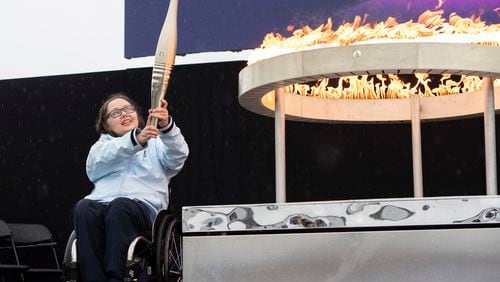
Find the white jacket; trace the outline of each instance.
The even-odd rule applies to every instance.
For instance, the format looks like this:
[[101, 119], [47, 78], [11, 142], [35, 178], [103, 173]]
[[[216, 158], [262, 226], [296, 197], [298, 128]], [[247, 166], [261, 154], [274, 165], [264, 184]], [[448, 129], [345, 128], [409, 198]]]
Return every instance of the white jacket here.
[[151, 208], [150, 216], [153, 220], [160, 209], [167, 209], [169, 201], [169, 191], [168, 186], [171, 178], [177, 174], [182, 168], [189, 152], [188, 146], [180, 130], [171, 119], [169, 126], [163, 130], [158, 138], [151, 138], [143, 148], [136, 140], [136, 128], [120, 137], [114, 137], [108, 134], [102, 134], [97, 142], [91, 147], [86, 164], [86, 171], [89, 178], [94, 184], [93, 192], [84, 198], [106, 203], [111, 202], [114, 198], [123, 197], [141, 201]]

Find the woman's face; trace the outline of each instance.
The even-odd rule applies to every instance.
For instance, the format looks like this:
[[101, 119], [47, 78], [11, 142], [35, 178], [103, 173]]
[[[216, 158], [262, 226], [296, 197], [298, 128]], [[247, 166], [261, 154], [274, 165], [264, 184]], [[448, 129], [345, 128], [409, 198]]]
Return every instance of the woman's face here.
[[117, 136], [122, 136], [133, 129], [138, 127], [138, 117], [136, 112], [134, 106], [130, 104], [126, 99], [118, 98], [108, 103], [106, 120], [107, 130], [113, 132]]

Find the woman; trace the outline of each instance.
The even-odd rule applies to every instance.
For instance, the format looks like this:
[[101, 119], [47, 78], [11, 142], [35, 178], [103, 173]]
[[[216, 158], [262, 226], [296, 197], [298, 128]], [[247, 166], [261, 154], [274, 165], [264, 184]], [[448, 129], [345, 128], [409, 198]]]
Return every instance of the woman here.
[[[96, 129], [101, 138], [91, 147], [86, 164], [87, 175], [94, 184], [94, 189], [90, 194], [76, 204], [73, 216], [73, 223], [77, 238], [78, 259], [82, 281], [123, 281], [127, 249], [133, 239], [151, 228], [152, 223], [159, 210], [167, 208], [169, 199], [168, 186], [170, 179], [181, 170], [188, 155], [188, 147], [179, 129], [174, 123], [167, 110], [167, 102], [163, 99], [159, 108], [149, 110], [149, 115], [145, 127], [143, 120], [137, 112], [137, 104], [122, 92], [109, 97], [101, 106], [96, 124]], [[153, 117], [158, 118], [158, 129], [150, 124]]]

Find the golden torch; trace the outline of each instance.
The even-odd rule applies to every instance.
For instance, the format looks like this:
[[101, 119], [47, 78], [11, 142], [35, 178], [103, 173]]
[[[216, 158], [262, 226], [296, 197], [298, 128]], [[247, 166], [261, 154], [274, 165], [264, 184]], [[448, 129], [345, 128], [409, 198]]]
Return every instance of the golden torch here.
[[[170, 0], [169, 6], [165, 20], [161, 30], [156, 50], [152, 75], [151, 94], [151, 108], [156, 108], [161, 105], [161, 101], [164, 97], [167, 89], [171, 72], [175, 61], [177, 37], [177, 20], [178, 0]], [[158, 122], [158, 118], [153, 118], [152, 123], [153, 126], [157, 127]]]

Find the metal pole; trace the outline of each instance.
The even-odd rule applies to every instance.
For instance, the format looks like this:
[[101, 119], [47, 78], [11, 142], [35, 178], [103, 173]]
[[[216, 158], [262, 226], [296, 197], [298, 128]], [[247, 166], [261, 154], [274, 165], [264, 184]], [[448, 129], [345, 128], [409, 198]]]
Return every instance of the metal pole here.
[[419, 94], [413, 94], [410, 99], [411, 107], [411, 115], [412, 137], [412, 148], [413, 170], [414, 192], [414, 197], [423, 197], [423, 188], [422, 165], [422, 153], [421, 146], [420, 107]]
[[483, 80], [484, 104], [484, 121], [485, 143], [485, 151], [486, 173], [486, 189], [487, 195], [497, 195], [497, 180], [496, 157], [496, 146], [495, 123], [495, 112], [494, 89], [493, 80], [489, 77], [485, 77]]
[[275, 166], [276, 174], [276, 203], [282, 203], [286, 202], [286, 173], [285, 138], [285, 93], [283, 88], [277, 88], [275, 91], [275, 158], [276, 162]]

